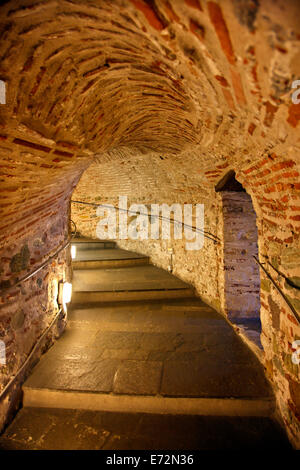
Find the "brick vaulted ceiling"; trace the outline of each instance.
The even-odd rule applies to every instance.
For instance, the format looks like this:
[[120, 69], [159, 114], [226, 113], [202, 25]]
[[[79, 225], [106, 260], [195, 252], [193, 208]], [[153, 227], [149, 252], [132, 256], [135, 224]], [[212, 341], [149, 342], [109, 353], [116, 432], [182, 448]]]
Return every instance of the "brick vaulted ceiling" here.
[[[276, 192], [277, 208], [284, 203], [284, 190], [300, 191], [299, 174], [299, 106], [291, 101], [291, 87], [293, 80], [300, 78], [299, 25], [300, 9], [298, 0], [221, 0], [217, 2], [201, 0], [22, 0], [4, 2], [0, 8], [0, 78], [6, 83], [7, 103], [0, 106], [1, 224], [0, 241], [3, 245], [7, 233], [21, 233], [59, 208], [63, 197], [67, 200], [81, 173], [93, 159], [118, 158], [139, 153], [147, 159], [147, 153], [163, 153], [173, 165], [184, 168], [204, 185], [214, 186], [229, 167], [235, 169], [238, 179], [251, 191], [267, 201]], [[299, 225], [300, 216], [292, 213], [289, 223]]]

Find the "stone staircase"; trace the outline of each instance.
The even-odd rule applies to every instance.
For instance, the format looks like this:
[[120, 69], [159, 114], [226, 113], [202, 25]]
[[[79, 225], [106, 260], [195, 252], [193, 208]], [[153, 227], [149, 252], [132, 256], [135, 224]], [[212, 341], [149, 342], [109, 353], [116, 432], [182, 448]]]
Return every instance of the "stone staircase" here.
[[275, 407], [274, 397], [260, 362], [241, 340], [223, 317], [196, 297], [191, 287], [165, 271], [150, 265], [148, 257], [120, 249], [112, 242], [81, 239], [76, 241], [77, 255], [73, 263], [73, 297], [68, 312], [68, 326], [63, 335], [41, 359], [23, 386], [23, 408], [0, 440], [0, 448], [73, 449], [229, 449], [289, 447], [286, 436], [273, 418]]
[[92, 240], [85, 238], [80, 238], [73, 241], [72, 245], [76, 246], [76, 257], [72, 263], [74, 270], [102, 268], [109, 268], [133, 266], [146, 265], [149, 263], [149, 257], [117, 248], [116, 243], [112, 241]]
[[114, 247], [114, 242], [93, 241], [89, 242], [81, 240], [75, 243], [78, 253], [76, 259], [73, 263], [74, 272], [73, 277], [73, 304], [122, 301], [166, 299], [190, 297], [194, 293], [190, 286], [161, 269], [150, 265], [148, 257]]

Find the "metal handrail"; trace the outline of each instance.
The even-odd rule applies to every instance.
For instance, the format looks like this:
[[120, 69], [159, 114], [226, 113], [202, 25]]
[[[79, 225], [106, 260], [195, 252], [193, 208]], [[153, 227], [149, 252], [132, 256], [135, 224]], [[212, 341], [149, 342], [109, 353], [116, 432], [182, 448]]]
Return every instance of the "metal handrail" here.
[[57, 257], [59, 253], [69, 246], [69, 245], [76, 235], [77, 231], [76, 223], [72, 220], [70, 220], [71, 222], [74, 226], [75, 230], [71, 236], [59, 249], [37, 268], [23, 277], [19, 279], [17, 279], [10, 285], [1, 289], [0, 290], [0, 295], [10, 290], [14, 287], [27, 280], [34, 276], [36, 274], [46, 266], [55, 258]]
[[[203, 234], [204, 237], [209, 239], [215, 243], [216, 244], [220, 242], [220, 239], [215, 235], [207, 231], [199, 229], [200, 228], [186, 224], [183, 222], [165, 217], [161, 215], [151, 214], [151, 218], [155, 217], [161, 220], [165, 220], [173, 223], [174, 224], [179, 224], [189, 228], [199, 233]], [[98, 207], [102, 207], [110, 209], [113, 208], [117, 210], [129, 213], [136, 215], [136, 212], [129, 209], [126, 209], [111, 205], [92, 203], [83, 201], [71, 200], [71, 203], [73, 203], [93, 206]], [[149, 214], [142, 213], [140, 212], [139, 214], [144, 216], [149, 217]]]
[[257, 256], [253, 256], [253, 257], [258, 265], [261, 267], [266, 275], [270, 280], [274, 286], [281, 295], [287, 304], [294, 315], [298, 323], [300, 324], [300, 317], [298, 313], [294, 307], [281, 289], [276, 283], [272, 277], [269, 273], [265, 268], [261, 262], [255, 257]]

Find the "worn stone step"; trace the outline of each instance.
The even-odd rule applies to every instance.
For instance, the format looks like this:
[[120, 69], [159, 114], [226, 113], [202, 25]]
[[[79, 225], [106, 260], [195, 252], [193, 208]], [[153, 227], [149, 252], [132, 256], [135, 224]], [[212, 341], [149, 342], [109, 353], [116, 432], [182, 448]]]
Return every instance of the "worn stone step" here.
[[178, 288], [176, 289], [165, 289], [157, 290], [159, 289], [147, 290], [128, 290], [120, 291], [122, 290], [108, 291], [77, 291], [72, 294], [72, 304], [83, 304], [107, 302], [137, 301], [155, 300], [162, 299], [176, 299], [189, 297], [194, 294], [194, 290], [191, 288]]
[[189, 285], [164, 270], [151, 265], [145, 265], [143, 266], [138, 266], [108, 269], [88, 269], [75, 271], [73, 275], [73, 292], [113, 292], [136, 291], [145, 291], [183, 289], [192, 289]]
[[209, 306], [196, 297], [185, 297], [187, 298], [138, 300], [129, 302], [84, 303], [81, 307], [72, 303], [68, 307], [68, 324], [71, 328], [76, 327], [85, 328], [89, 326], [92, 330], [100, 328], [105, 330], [123, 326], [126, 331], [140, 329], [144, 331], [156, 331], [160, 332], [169, 331], [194, 331], [197, 327], [200, 321], [202, 327], [210, 330], [212, 324], [214, 329], [219, 329], [220, 334], [223, 332], [222, 325], [228, 326], [219, 315]]
[[73, 290], [72, 303], [76, 304], [101, 302], [125, 301], [159, 299], [184, 298], [194, 295], [194, 290], [190, 286], [174, 276], [161, 269], [151, 265], [143, 265], [118, 268], [104, 269], [85, 269], [74, 271], [73, 278]]
[[117, 248], [108, 248], [98, 250], [100, 249], [77, 250], [76, 257], [72, 262], [73, 269], [77, 270], [82, 269], [109, 268], [119, 267], [136, 266], [140, 265], [149, 264], [149, 257], [125, 250]]
[[[15, 420], [6, 430], [0, 439], [0, 450], [113, 450], [148, 450], [152, 449], [161, 450], [171, 449], [182, 450], [247, 450], [292, 450], [285, 433], [274, 420], [266, 417], [235, 417], [187, 415], [174, 414], [170, 415], [137, 413], [120, 413], [83, 410], [44, 408], [31, 408], [27, 407], [20, 410]], [[159, 461], [157, 456], [155, 462]]]
[[[149, 263], [149, 258], [134, 258], [126, 259], [104, 260], [91, 260], [81, 261], [73, 260], [72, 265], [74, 270], [89, 269], [96, 269], [125, 267], [136, 266], [144, 265]], [[102, 251], [108, 251], [106, 249]]]
[[236, 416], [245, 417], [256, 416], [265, 417], [270, 416], [274, 413], [275, 407], [274, 401], [270, 398], [247, 399], [188, 397], [171, 397], [136, 395], [118, 395], [110, 393], [98, 393], [86, 391], [70, 391], [45, 389], [35, 389], [25, 385], [23, 387], [23, 407], [52, 408], [59, 408], [79, 410], [107, 411], [121, 413], [150, 413], [174, 415], [228, 416]]
[[24, 406], [80, 408], [121, 412], [168, 413], [256, 416], [270, 415], [274, 409], [274, 397], [261, 365], [257, 359], [236, 334], [222, 316], [199, 300], [190, 298], [160, 302], [123, 303], [99, 306], [92, 309], [70, 309], [69, 314], [70, 323], [63, 335], [41, 359], [24, 385]]
[[116, 247], [116, 242], [108, 240], [93, 239], [85, 238], [76, 238], [72, 240], [71, 245], [75, 245], [78, 250], [87, 250], [106, 249], [111, 249]]

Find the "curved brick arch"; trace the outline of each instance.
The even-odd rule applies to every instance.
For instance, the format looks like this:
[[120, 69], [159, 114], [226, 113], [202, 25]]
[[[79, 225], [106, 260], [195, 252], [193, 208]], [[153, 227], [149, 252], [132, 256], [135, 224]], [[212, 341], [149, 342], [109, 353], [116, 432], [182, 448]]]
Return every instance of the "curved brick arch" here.
[[[7, 84], [7, 105], [1, 107], [3, 132], [2, 139], [16, 156], [12, 158], [22, 162], [19, 172], [25, 171], [37, 161], [38, 171], [33, 173], [39, 178], [58, 177], [72, 163], [83, 162], [91, 156], [84, 153], [88, 151], [99, 154], [119, 146], [149, 149], [173, 154], [194, 150], [196, 159], [207, 162], [206, 178], [212, 181], [220, 175], [226, 151], [235, 153], [241, 148], [245, 155], [254, 144], [260, 154], [275, 146], [270, 134], [282, 134], [283, 141], [297, 123], [297, 115], [290, 99], [290, 83], [295, 71], [287, 67], [295, 57], [298, 33], [293, 28], [293, 1], [289, 9], [280, 9], [287, 26], [276, 22], [276, 12], [266, 19], [267, 3], [247, 18], [241, 7], [225, 2], [223, 7], [214, 2], [203, 5], [162, 2], [153, 8], [143, 1], [129, 3], [124, 7], [115, 2], [101, 2], [93, 4], [62, 2], [30, 2], [8, 3], [2, 7], [1, 75]], [[265, 58], [270, 53], [271, 77], [264, 62], [259, 60], [263, 53]], [[242, 47], [238, 40], [240, 33], [247, 39]], [[292, 179], [298, 176], [295, 170], [284, 177]], [[237, 162], [237, 167], [247, 164], [246, 158]], [[253, 17], [258, 16], [255, 23], [261, 25], [261, 30], [254, 26]], [[252, 148], [249, 163], [255, 161]], [[269, 44], [259, 41], [266, 36]], [[247, 167], [242, 176], [251, 174]], [[217, 151], [219, 141], [222, 146], [221, 152]], [[203, 148], [211, 148], [211, 152], [203, 152]], [[280, 159], [286, 159], [286, 151]], [[11, 184], [7, 191], [14, 190]]]
[[[229, 169], [235, 170], [237, 178], [252, 197], [258, 220], [260, 251], [276, 261], [287, 276], [296, 277], [300, 230], [299, 175], [299, 105], [291, 101], [291, 83], [299, 77], [299, 8], [296, 1], [229, 1], [147, 0], [44, 1], [9, 1], [1, 6], [0, 79], [6, 83], [6, 105], [0, 105], [0, 149], [1, 183], [0, 221], [1, 280], [5, 285], [11, 278], [34, 266], [66, 238], [68, 229], [69, 198], [81, 175], [91, 163], [76, 190], [91, 199], [96, 195], [90, 176], [96, 174], [115, 177], [114, 186], [101, 181], [101, 190], [115, 188], [115, 193], [135, 178], [130, 189], [142, 199], [167, 200], [171, 191], [174, 201], [203, 201], [208, 207], [208, 226], [218, 231], [218, 200], [213, 187]], [[54, 266], [26, 286], [24, 292], [12, 291], [4, 300], [2, 336], [11, 344], [7, 357], [9, 365], [3, 383], [15, 372], [55, 310], [54, 288], [56, 278], [65, 275], [65, 260], [62, 256]], [[293, 436], [299, 432], [297, 417], [299, 373], [289, 362], [292, 341], [300, 333], [286, 306], [268, 284], [261, 294], [267, 368], [278, 387], [282, 413]], [[210, 281], [220, 277], [222, 256], [208, 248], [206, 265], [212, 267], [206, 278], [199, 277], [197, 286], [202, 296], [214, 303], [215, 292]], [[11, 317], [21, 317], [24, 309], [24, 325], [16, 332], [11, 326]], [[299, 298], [280, 281], [297, 306]], [[185, 269], [181, 274], [191, 281], [192, 276]], [[280, 351], [277, 356], [272, 353], [272, 347]]]

